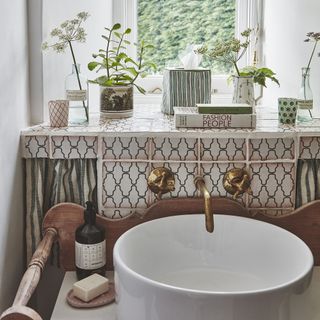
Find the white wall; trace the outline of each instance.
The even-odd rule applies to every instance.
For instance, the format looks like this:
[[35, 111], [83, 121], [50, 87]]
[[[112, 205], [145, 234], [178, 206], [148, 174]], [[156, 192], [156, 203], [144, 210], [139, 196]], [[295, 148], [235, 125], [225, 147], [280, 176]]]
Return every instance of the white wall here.
[[[300, 88], [301, 78], [301, 68], [306, 66], [311, 53], [312, 44], [303, 41], [306, 37], [306, 33], [311, 31], [320, 32], [319, 16], [320, 8], [320, 0], [265, 0], [264, 10], [264, 55], [265, 65], [271, 68], [277, 73], [281, 86], [269, 85], [264, 94], [264, 105], [277, 105], [277, 98], [281, 96], [296, 97]], [[313, 91], [315, 107], [319, 113], [320, 101], [320, 59], [316, 56], [320, 49], [319, 45], [311, 66], [311, 79], [310, 81]]]
[[[43, 41], [50, 40], [50, 33], [53, 28], [60, 25], [63, 21], [74, 18], [78, 12], [85, 11], [89, 12], [90, 16], [87, 21], [83, 24], [87, 34], [87, 39], [86, 43], [74, 43], [74, 48], [77, 62], [81, 64], [81, 72], [87, 75], [89, 79], [94, 79], [96, 76], [94, 72], [90, 72], [87, 68], [88, 62], [92, 61], [92, 53], [96, 53], [100, 48], [104, 48], [105, 41], [100, 36], [105, 32], [104, 27], [110, 27], [112, 23], [112, 0], [54, 0], [43, 0]], [[64, 99], [65, 89], [65, 77], [71, 73], [72, 61], [70, 50], [66, 50], [62, 55], [52, 51], [47, 51], [43, 53], [43, 68], [44, 90], [45, 118], [47, 115], [47, 101], [54, 99]], [[99, 87], [95, 85], [90, 85], [89, 92], [90, 107], [90, 112], [95, 112], [99, 111]]]
[[24, 219], [23, 202], [23, 183], [22, 162], [19, 151], [20, 130], [28, 125], [28, 67], [26, 9], [26, 1], [18, 0], [2, 0], [0, 12], [0, 28], [2, 32], [1, 38], [0, 65], [1, 74], [0, 81], [0, 199], [0, 313], [12, 303], [24, 266], [24, 257], [23, 250], [24, 234], [23, 223]]

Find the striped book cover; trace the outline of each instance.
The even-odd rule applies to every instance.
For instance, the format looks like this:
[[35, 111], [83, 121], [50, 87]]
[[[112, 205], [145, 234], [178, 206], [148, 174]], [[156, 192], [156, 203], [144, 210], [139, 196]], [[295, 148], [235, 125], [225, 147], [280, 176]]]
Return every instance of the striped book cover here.
[[237, 104], [231, 103], [229, 104], [197, 104], [198, 112], [201, 114], [252, 114], [253, 112], [253, 107], [247, 104]]
[[176, 128], [255, 128], [256, 124], [256, 114], [199, 114], [197, 108], [187, 107], [175, 107], [174, 109], [175, 115], [174, 113], [175, 124]]

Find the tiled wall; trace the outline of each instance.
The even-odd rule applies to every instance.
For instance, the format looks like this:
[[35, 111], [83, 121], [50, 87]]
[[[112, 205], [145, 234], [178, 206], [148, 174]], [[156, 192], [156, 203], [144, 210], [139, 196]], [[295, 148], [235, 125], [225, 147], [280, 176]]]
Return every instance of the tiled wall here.
[[269, 214], [278, 215], [290, 213], [295, 207], [295, 177], [297, 158], [320, 158], [320, 137], [298, 137], [294, 135], [288, 135], [280, 137], [261, 138], [249, 137], [208, 138], [164, 136], [159, 135], [154, 137], [138, 136], [130, 136], [118, 137], [102, 134], [83, 136], [23, 136], [23, 150], [25, 158], [42, 157], [55, 159], [82, 158], [98, 158], [98, 194], [100, 213], [111, 218], [121, 218], [133, 212], [143, 212], [156, 201], [155, 196], [147, 189], [147, 178], [151, 170], [156, 167], [167, 167], [174, 173], [176, 180], [176, 190], [164, 195], [163, 198], [184, 197], [193, 197], [199, 195], [193, 182], [195, 175], [201, 175], [205, 177], [206, 185], [213, 196], [231, 197], [223, 188], [222, 182], [225, 172], [233, 168], [246, 168], [251, 176], [251, 187], [253, 191], [251, 195], [246, 194], [236, 199], [249, 209], [252, 214], [262, 211]]

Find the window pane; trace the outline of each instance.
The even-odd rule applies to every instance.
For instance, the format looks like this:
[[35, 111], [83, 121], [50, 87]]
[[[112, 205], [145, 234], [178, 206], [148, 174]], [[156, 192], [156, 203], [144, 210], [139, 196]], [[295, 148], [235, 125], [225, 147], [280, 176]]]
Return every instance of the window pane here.
[[[221, 39], [227, 39], [234, 36], [235, 24], [235, 0], [192, 0], [188, 1], [182, 0], [138, 0], [138, 41], [142, 40], [155, 46], [155, 50], [149, 52], [147, 58], [151, 60], [157, 64], [160, 72], [166, 66], [171, 66], [178, 65], [178, 54], [185, 49], [188, 44], [207, 44], [209, 48], [213, 46], [216, 40]], [[208, 61], [202, 61], [202, 67], [211, 67], [214, 73], [228, 73], [232, 67], [223, 63]]]

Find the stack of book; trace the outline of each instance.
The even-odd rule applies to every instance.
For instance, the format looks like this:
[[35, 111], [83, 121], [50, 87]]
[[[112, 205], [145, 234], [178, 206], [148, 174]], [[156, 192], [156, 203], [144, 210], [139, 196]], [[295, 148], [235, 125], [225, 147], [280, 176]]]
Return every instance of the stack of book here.
[[256, 124], [256, 115], [253, 111], [253, 107], [247, 104], [235, 104], [232, 103], [228, 104], [197, 104], [196, 107], [175, 107], [174, 112], [175, 124], [176, 128], [182, 127], [185, 128], [255, 128]]

